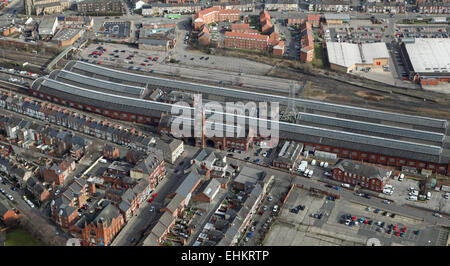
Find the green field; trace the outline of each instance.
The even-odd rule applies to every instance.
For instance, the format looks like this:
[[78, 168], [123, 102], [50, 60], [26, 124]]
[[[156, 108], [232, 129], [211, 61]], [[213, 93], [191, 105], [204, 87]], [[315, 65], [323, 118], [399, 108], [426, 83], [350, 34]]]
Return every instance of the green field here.
[[25, 231], [20, 229], [15, 230], [15, 231], [8, 233], [7, 238], [4, 244], [6, 246], [40, 246], [43, 245], [32, 236], [32, 235]]

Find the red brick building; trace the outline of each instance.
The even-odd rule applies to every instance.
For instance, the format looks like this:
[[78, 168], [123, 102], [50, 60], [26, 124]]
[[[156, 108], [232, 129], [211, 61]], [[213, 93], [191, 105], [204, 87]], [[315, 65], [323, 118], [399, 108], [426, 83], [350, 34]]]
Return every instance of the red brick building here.
[[72, 160], [63, 160], [61, 163], [57, 164], [55, 163], [51, 165], [49, 164], [40, 167], [40, 172], [41, 176], [45, 182], [52, 183], [59, 185], [63, 184], [65, 179], [75, 168], [75, 162]]
[[197, 38], [199, 44], [205, 46], [209, 45], [211, 41], [211, 37], [209, 29], [207, 25], [205, 24], [203, 24], [202, 28], [201, 26], [201, 31], [198, 33]]
[[146, 158], [137, 163], [135, 167], [130, 170], [130, 177], [138, 180], [143, 179], [147, 179], [150, 184], [150, 189], [155, 189], [156, 187], [166, 175], [165, 167], [165, 163], [162, 155], [153, 154], [149, 154]]
[[225, 47], [231, 48], [250, 49], [266, 51], [270, 50], [269, 49], [269, 45], [268, 41], [270, 37], [266, 35], [254, 34], [245, 33], [231, 32], [225, 32]]
[[103, 149], [103, 157], [106, 159], [113, 161], [119, 158], [119, 149], [117, 147], [113, 147], [109, 145], [105, 145]]
[[222, 9], [219, 7], [212, 7], [203, 10], [199, 12], [194, 15], [192, 20], [194, 25], [194, 30], [200, 30], [202, 25], [206, 24], [210, 24], [214, 22], [220, 22], [227, 21], [232, 22], [240, 20], [240, 11], [237, 9]]
[[80, 238], [82, 246], [106, 246], [110, 244], [125, 224], [124, 218], [117, 207], [107, 201], [104, 201], [104, 208], [91, 214], [84, 215], [76, 224], [71, 227], [71, 232], [73, 236]]
[[347, 160], [343, 160], [333, 167], [331, 179], [341, 182], [351, 184], [349, 185], [355, 186], [357, 185], [364, 189], [373, 190], [371, 191], [381, 192], [391, 175], [393, 171], [388, 171], [381, 168], [364, 164], [354, 161]]
[[89, 190], [87, 182], [83, 179], [77, 179], [72, 182], [67, 188], [66, 190], [50, 203], [50, 207], [52, 214], [52, 216], [56, 223], [60, 225], [63, 228], [69, 228], [75, 221], [78, 217], [78, 209], [82, 207], [86, 202], [88, 195]]
[[300, 47], [301, 47], [300, 54], [300, 61], [303, 62], [311, 62], [314, 58], [314, 36], [312, 30], [311, 23], [307, 22], [305, 22], [301, 25], [300, 36], [301, 34]]
[[319, 27], [320, 25], [321, 15], [319, 14], [311, 14], [307, 16], [307, 22], [311, 24], [314, 27]]
[[304, 19], [300, 17], [295, 16], [291, 16], [287, 18], [286, 23], [288, 26], [297, 25], [298, 25], [304, 22]]
[[11, 209], [1, 203], [0, 204], [0, 221], [4, 223], [5, 225], [9, 226], [15, 224], [20, 216], [20, 215], [18, 212]]
[[271, 21], [271, 18], [269, 14], [266, 10], [262, 10], [260, 13], [260, 18], [261, 32], [264, 33], [270, 33], [272, 30], [273, 25]]
[[265, 51], [269, 52], [273, 51], [275, 55], [282, 55], [284, 52], [284, 42], [280, 41], [278, 34], [274, 32], [269, 35], [265, 35], [249, 33], [231, 32], [225, 32], [225, 47], [230, 48], [248, 49], [255, 50]]

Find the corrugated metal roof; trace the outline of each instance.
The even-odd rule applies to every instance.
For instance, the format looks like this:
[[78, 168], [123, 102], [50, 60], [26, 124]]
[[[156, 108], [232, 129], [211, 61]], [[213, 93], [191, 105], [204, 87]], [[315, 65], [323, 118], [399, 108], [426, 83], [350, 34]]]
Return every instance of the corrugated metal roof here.
[[[254, 101], [276, 101], [286, 104], [290, 101], [289, 97], [239, 90], [229, 88], [213, 86], [195, 83], [167, 79], [141, 75], [120, 71], [78, 61], [76, 62], [69, 62], [66, 69], [73, 68], [98, 74], [106, 77], [124, 80], [125, 81], [151, 85], [163, 88], [172, 88], [207, 94], [211, 94], [242, 99], [246, 99]], [[369, 118], [385, 121], [389, 121], [442, 129], [448, 127], [448, 120], [437, 119], [426, 117], [401, 114], [371, 109], [362, 108], [329, 103], [303, 99], [295, 99], [296, 104], [312, 110], [356, 116], [362, 119]]]
[[413, 129], [397, 127], [380, 124], [371, 123], [340, 118], [326, 116], [314, 114], [304, 113], [299, 113], [298, 118], [302, 121], [345, 128], [361, 130], [369, 132], [374, 132], [387, 134], [395, 136], [431, 141], [436, 142], [442, 142], [445, 135], [441, 133], [431, 132]]
[[97, 87], [107, 90], [120, 92], [129, 94], [137, 96], [141, 96], [145, 89], [141, 87], [133, 86], [124, 84], [120, 84], [108, 81], [102, 80], [68, 71], [64, 70], [60, 70], [56, 76], [55, 80], [61, 78], [72, 81], [82, 84], [85, 84], [90, 86]]

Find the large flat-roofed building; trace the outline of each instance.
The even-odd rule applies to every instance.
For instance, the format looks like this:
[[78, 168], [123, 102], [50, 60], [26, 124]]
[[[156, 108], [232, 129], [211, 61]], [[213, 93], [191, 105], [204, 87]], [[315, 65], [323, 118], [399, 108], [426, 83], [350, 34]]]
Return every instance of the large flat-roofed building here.
[[442, 82], [450, 82], [450, 39], [446, 38], [417, 38], [410, 42], [403, 42], [401, 45], [401, 54], [408, 76], [423, 85], [436, 85]]
[[331, 68], [338, 71], [342, 71], [347, 73], [358, 68], [380, 68], [388, 65], [389, 58], [389, 54], [385, 43], [376, 43], [356, 44], [341, 42], [327, 42], [327, 53]]
[[72, 45], [75, 42], [81, 37], [84, 31], [85, 30], [79, 29], [63, 28], [52, 38], [52, 42], [56, 43], [59, 47], [64, 47]]

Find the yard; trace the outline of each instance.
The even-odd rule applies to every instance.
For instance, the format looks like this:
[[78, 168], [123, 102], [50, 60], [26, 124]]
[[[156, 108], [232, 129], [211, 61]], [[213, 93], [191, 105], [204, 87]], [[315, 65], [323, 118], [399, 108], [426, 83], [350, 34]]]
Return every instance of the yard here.
[[8, 232], [7, 238], [5, 242], [5, 246], [40, 246], [43, 245], [32, 236], [32, 235], [25, 231], [21, 229], [18, 229], [14, 231], [9, 233]]
[[324, 50], [322, 46], [320, 45], [315, 45], [314, 48], [314, 58], [312, 62], [312, 64], [316, 67], [323, 68], [327, 66], [326, 58], [324, 55]]

